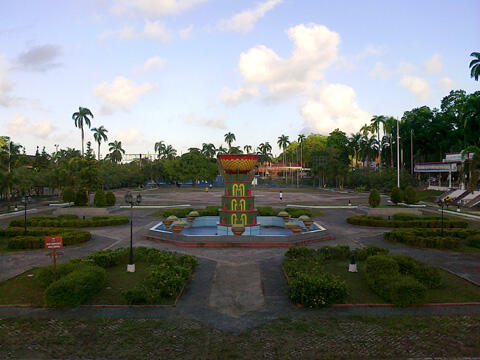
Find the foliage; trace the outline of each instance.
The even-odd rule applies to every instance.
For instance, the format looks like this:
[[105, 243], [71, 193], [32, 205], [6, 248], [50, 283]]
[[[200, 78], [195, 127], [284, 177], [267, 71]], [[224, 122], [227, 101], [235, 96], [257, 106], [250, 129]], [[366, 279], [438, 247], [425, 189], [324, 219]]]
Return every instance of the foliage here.
[[310, 217], [312, 216], [312, 212], [308, 209], [299, 208], [295, 208], [287, 207], [289, 208], [285, 208], [285, 211], [290, 214], [292, 218], [297, 218], [303, 215], [309, 216]]
[[407, 186], [405, 189], [404, 194], [404, 198], [406, 203], [409, 204], [414, 204], [418, 202], [416, 192], [412, 186]]
[[65, 187], [62, 193], [62, 200], [67, 203], [74, 202], [75, 200], [75, 194], [74, 190], [70, 187]]
[[369, 195], [369, 206], [373, 208], [379, 206], [381, 201], [379, 192], [375, 189], [372, 189]]
[[478, 235], [472, 235], [467, 238], [465, 243], [466, 243], [467, 246], [478, 248], [480, 249], [480, 234], [476, 234]]
[[218, 216], [219, 213], [218, 212], [220, 208], [220, 206], [207, 206], [203, 209], [198, 211], [199, 212], [199, 216]]
[[396, 204], [400, 203], [403, 199], [403, 193], [401, 189], [397, 187], [394, 187], [391, 192], [391, 194], [390, 198], [392, 202]]
[[[98, 227], [119, 225], [128, 224], [130, 219], [124, 216], [98, 216], [85, 219], [67, 219], [59, 217], [55, 218], [54, 217], [36, 216], [27, 219], [27, 225], [37, 227]], [[13, 227], [20, 227], [24, 226], [24, 219], [18, 219], [11, 221], [10, 226]]]
[[[345, 184], [351, 187], [363, 187], [366, 189], [377, 189], [385, 192], [389, 192], [397, 185], [397, 173], [396, 169], [390, 168], [383, 168], [378, 171], [374, 171], [370, 169], [355, 169], [351, 171]], [[415, 186], [418, 183], [415, 177], [405, 170], [401, 170], [400, 175], [400, 183], [402, 187], [409, 185]]]
[[106, 197], [105, 192], [101, 189], [100, 189], [96, 191], [94, 198], [94, 205], [97, 207], [102, 207], [107, 205], [106, 202]]
[[83, 206], [87, 205], [88, 201], [87, 193], [85, 189], [79, 189], [76, 194], [75, 199], [75, 205], [78, 206]]
[[258, 216], [276, 216], [278, 212], [278, 211], [274, 209], [270, 206], [259, 206], [257, 207], [256, 207], [258, 212]]
[[[358, 216], [354, 216], [347, 218], [347, 222], [354, 225], [370, 226], [375, 227], [384, 227], [407, 228], [441, 228], [442, 222], [440, 218], [436, 217], [419, 217], [415, 218], [409, 214], [407, 218], [403, 216], [397, 216], [397, 219], [388, 220], [377, 216], [368, 216], [362, 215]], [[448, 219], [443, 221], [443, 228], [468, 228], [468, 222], [463, 220], [452, 220]]]
[[116, 198], [113, 192], [110, 191], [106, 193], [105, 200], [106, 206], [114, 206], [116, 202]]
[[64, 246], [69, 246], [78, 244], [91, 240], [91, 235], [89, 232], [81, 230], [75, 230], [56, 228], [28, 228], [26, 235], [24, 232], [24, 228], [19, 228], [11, 227], [0, 232], [0, 239], [5, 236], [7, 243], [7, 248], [12, 250], [25, 249], [43, 249], [45, 245], [44, 237], [50, 235], [62, 236]]

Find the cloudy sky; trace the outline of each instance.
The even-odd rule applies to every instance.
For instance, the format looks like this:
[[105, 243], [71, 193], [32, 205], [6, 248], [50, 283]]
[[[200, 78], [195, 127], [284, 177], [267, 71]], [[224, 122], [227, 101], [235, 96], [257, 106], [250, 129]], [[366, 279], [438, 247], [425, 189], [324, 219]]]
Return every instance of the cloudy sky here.
[[[301, 133], [328, 133], [338, 127], [350, 134], [356, 131], [375, 114], [401, 116], [404, 111], [422, 105], [438, 107], [441, 99], [452, 89], [479, 90], [479, 83], [469, 78], [469, 53], [480, 50], [478, 19], [480, 8], [479, 0], [443, 1], [335, 1], [267, 0], [263, 1], [189, 0], [94, 0], [86, 1], [2, 0], [0, 4], [0, 132], [25, 145], [28, 154], [34, 152], [37, 145], [52, 151], [56, 145], [80, 148], [80, 131], [75, 127], [70, 115], [80, 106], [87, 107], [95, 114], [92, 127], [103, 125], [109, 130], [109, 140], [121, 140], [127, 153], [153, 152], [153, 143], [162, 140], [181, 151], [209, 142], [221, 146], [225, 132], [235, 132], [238, 145], [254, 145], [267, 141], [276, 147], [277, 137], [283, 133], [294, 139]], [[87, 139], [93, 140], [91, 132], [87, 130]]]

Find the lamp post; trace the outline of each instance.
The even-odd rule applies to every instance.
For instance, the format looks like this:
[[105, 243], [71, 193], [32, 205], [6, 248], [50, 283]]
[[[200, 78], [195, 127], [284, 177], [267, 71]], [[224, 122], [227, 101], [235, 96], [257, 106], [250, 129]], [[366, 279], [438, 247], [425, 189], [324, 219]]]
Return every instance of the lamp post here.
[[133, 262], [133, 206], [136, 205], [140, 204], [142, 200], [142, 198], [141, 193], [137, 194], [136, 199], [134, 199], [133, 194], [132, 196], [131, 192], [127, 192], [124, 197], [126, 203], [131, 205], [130, 234], [130, 246], [129, 263], [127, 266], [127, 272], [135, 272], [135, 265]]
[[440, 200], [439, 199], [438, 204], [441, 208], [441, 214], [442, 212], [441, 221], [441, 235], [443, 238], [444, 233], [444, 229], [443, 231], [444, 225], [443, 213], [444, 207], [444, 201]]
[[27, 195], [25, 195], [22, 200], [23, 200], [24, 208], [24, 234], [28, 233], [27, 232], [27, 207], [28, 203], [32, 201], [31, 197]]

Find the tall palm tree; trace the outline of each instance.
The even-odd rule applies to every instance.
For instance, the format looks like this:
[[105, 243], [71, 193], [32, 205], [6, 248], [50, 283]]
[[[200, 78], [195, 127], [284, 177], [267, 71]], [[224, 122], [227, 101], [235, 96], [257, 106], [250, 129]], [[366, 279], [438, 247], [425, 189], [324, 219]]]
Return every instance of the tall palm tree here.
[[91, 120], [89, 117], [89, 115], [92, 119], [94, 117], [91, 111], [87, 108], [79, 107], [79, 111], [72, 114], [72, 118], [75, 122], [75, 126], [81, 129], [82, 145], [82, 157], [84, 154], [84, 132], [83, 127], [84, 123], [90, 128], [91, 124]]
[[202, 146], [202, 152], [205, 156], [209, 158], [213, 158], [214, 157], [216, 153], [216, 149], [214, 144], [210, 143], [203, 143]]
[[231, 148], [231, 143], [236, 140], [235, 135], [233, 133], [229, 132], [228, 133], [224, 135], [225, 139], [225, 141], [228, 145], [229, 149]]
[[107, 135], [105, 134], [109, 131], [105, 129], [103, 125], [98, 128], [92, 128], [91, 131], [94, 132], [94, 138], [95, 140], [98, 144], [98, 158], [99, 162], [101, 158], [100, 154], [101, 142], [104, 141], [106, 142], [108, 139]]
[[[377, 131], [377, 139], [380, 140], [380, 124], [384, 125], [383, 126], [384, 132], [385, 130], [385, 117], [382, 115], [378, 116], [376, 114], [371, 120], [371, 126], [372, 132]], [[381, 165], [381, 146], [378, 146], [378, 147], [379, 169]]]
[[478, 81], [478, 80], [480, 76], [480, 52], [472, 52], [470, 56], [474, 57], [474, 58], [470, 63], [469, 67], [471, 68], [471, 77]]
[[164, 150], [163, 153], [163, 157], [167, 159], [174, 159], [177, 154], [177, 150], [172, 147], [172, 145], [167, 145]]
[[122, 147], [121, 141], [116, 141], [115, 139], [115, 141], [108, 144], [110, 153], [109, 153], [108, 157], [112, 162], [117, 163], [121, 162], [122, 158], [125, 153], [125, 151]]
[[360, 132], [364, 135], [362, 136], [367, 136], [371, 131], [372, 130], [370, 125], [366, 124], [365, 124], [360, 128]]
[[301, 154], [301, 166], [303, 169], [303, 141], [305, 140], [306, 136], [302, 134], [299, 134], [298, 137], [298, 143], [300, 144]]
[[166, 145], [164, 143], [164, 141], [159, 141], [154, 144], [154, 149], [155, 153], [157, 153], [159, 158], [163, 153], [164, 152]]
[[[283, 163], [284, 165], [286, 161], [285, 158], [285, 151], [290, 142], [289, 139], [289, 137], [285, 135], [281, 135], [278, 139], [277, 143], [280, 148], [283, 149]], [[286, 181], [286, 173], [284, 170], [284, 176]]]
[[228, 151], [225, 147], [224, 148], [222, 144], [221, 146], [217, 148], [217, 155], [222, 155], [227, 153]]
[[393, 117], [391, 116], [387, 116], [389, 117], [385, 117], [384, 122], [385, 120], [385, 127], [384, 127], [386, 135], [389, 137], [390, 143], [389, 147], [390, 147], [391, 168], [393, 168], [394, 164], [393, 159], [393, 137], [395, 132], [396, 134], [396, 124], [397, 120]]
[[362, 134], [358, 132], [359, 133], [352, 134], [350, 138], [349, 139], [349, 144], [350, 152], [352, 155], [352, 167], [355, 167], [358, 161], [358, 158], [360, 150], [360, 146], [361, 140], [363, 135]]
[[272, 146], [268, 143], [270, 142], [264, 142], [266, 143], [261, 143], [257, 148], [257, 154], [259, 157], [259, 161], [260, 163], [264, 163], [269, 161], [272, 154], [271, 155]]
[[232, 146], [228, 151], [229, 154], [241, 154], [243, 153], [239, 146]]
[[245, 145], [244, 148], [245, 153], [249, 154], [251, 152], [252, 148], [252, 146], [250, 145]]

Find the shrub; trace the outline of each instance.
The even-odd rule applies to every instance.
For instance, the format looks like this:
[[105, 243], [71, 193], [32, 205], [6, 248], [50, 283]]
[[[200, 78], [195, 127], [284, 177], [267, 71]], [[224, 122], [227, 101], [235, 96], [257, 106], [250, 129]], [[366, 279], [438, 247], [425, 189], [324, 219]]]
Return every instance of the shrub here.
[[314, 275], [303, 273], [299, 274], [290, 280], [288, 287], [288, 295], [291, 301], [297, 304], [312, 308], [325, 306], [337, 303], [343, 303], [347, 295], [347, 288], [345, 282], [341, 281], [333, 275], [325, 272], [323, 273]]
[[400, 229], [402, 230], [392, 230], [394, 231], [384, 233], [384, 238], [386, 241], [402, 243], [411, 246], [427, 248], [450, 249], [454, 249], [459, 248], [462, 244], [463, 240], [449, 231], [445, 231], [443, 237], [439, 235], [441, 234], [441, 229], [435, 229], [435, 231], [427, 231], [423, 232], [406, 230]]
[[263, 207], [257, 207], [258, 215], [259, 216], [276, 216], [278, 212], [278, 211], [274, 209], [270, 206], [265, 206]]
[[321, 255], [325, 260], [329, 260], [334, 259], [340, 260], [349, 259], [351, 254], [349, 246], [343, 246], [339, 245], [334, 247], [329, 246], [325, 246], [317, 250], [317, 253]]
[[388, 249], [370, 245], [370, 246], [363, 248], [358, 248], [352, 251], [350, 254], [354, 256], [356, 260], [363, 261], [367, 259], [368, 257], [376, 255], [385, 255], [389, 253]]
[[147, 290], [142, 286], [137, 286], [132, 289], [122, 292], [122, 293], [128, 305], [138, 305], [147, 304], [148, 300]]
[[88, 201], [87, 194], [85, 189], [79, 189], [75, 196], [75, 205], [78, 206], [83, 206], [87, 205]]
[[312, 216], [312, 212], [308, 209], [296, 208], [286, 208], [284, 211], [288, 212], [293, 218], [297, 218], [303, 215], [309, 216], [310, 217]]
[[199, 211], [199, 215], [202, 216], [218, 216], [219, 212], [220, 206], [206, 206], [205, 208]]
[[[85, 220], [77, 218], [71, 219], [57, 218], [37, 216], [38, 217], [31, 217], [27, 219], [27, 225], [37, 227], [97, 227], [108, 226], [121, 225], [129, 223], [129, 219], [124, 216], [105, 216], [93, 217]], [[21, 219], [11, 221], [10, 226], [15, 227], [20, 227], [24, 226], [24, 221], [25, 220]]]
[[110, 192], [107, 192], [105, 197], [106, 201], [106, 206], [114, 206], [116, 202], [116, 198], [113, 192], [109, 191]]
[[10, 238], [7, 243], [7, 248], [11, 250], [26, 249], [40, 249], [44, 247], [44, 239], [40, 237], [32, 236], [27, 236], [29, 235], [25, 236], [21, 236]]
[[396, 187], [392, 189], [391, 194], [391, 201], [396, 204], [397, 204], [403, 200], [403, 193], [401, 189], [397, 187]]
[[390, 296], [389, 301], [398, 306], [407, 306], [424, 304], [426, 301], [427, 292], [425, 286], [415, 279], [409, 276], [399, 276], [391, 279], [389, 286]]
[[[53, 266], [48, 266], [40, 268], [35, 278], [42, 288], [47, 288], [54, 281], [54, 277]], [[59, 280], [65, 276], [78, 269], [84, 265], [80, 262], [74, 262], [70, 261], [70, 262], [62, 264], [57, 264], [56, 269], [57, 280]]]
[[439, 288], [442, 284], [442, 278], [440, 272], [437, 268], [430, 266], [426, 265], [415, 259], [407, 255], [390, 255], [396, 261], [399, 266], [399, 273], [403, 275], [408, 275], [413, 277], [419, 281], [423, 284], [428, 288]]
[[102, 207], [107, 205], [106, 202], [106, 197], [105, 192], [101, 189], [100, 189], [96, 191], [94, 198], [94, 205], [97, 207]]
[[480, 248], [480, 234], [476, 235], [473, 235], [469, 236], [466, 240], [466, 245], [471, 247]]
[[[354, 216], [347, 218], [347, 222], [351, 224], [356, 225], [379, 227], [411, 228], [441, 228], [443, 222], [436, 217], [419, 217], [415, 219], [411, 218], [408, 220], [405, 216], [403, 221], [394, 219], [390, 220], [375, 216], [369, 216], [361, 215], [359, 216]], [[445, 220], [443, 223], [444, 228], [465, 228], [468, 226], [468, 222], [463, 220]]]
[[176, 216], [179, 218], [186, 218], [187, 214], [194, 209], [188, 208], [180, 208], [178, 209], [170, 209], [164, 210], [161, 214], [161, 216], [165, 217], [165, 218], [172, 215]]
[[48, 306], [77, 306], [86, 302], [103, 289], [105, 282], [105, 270], [97, 266], [82, 266], [48, 286], [45, 292], [45, 304]]
[[62, 196], [62, 200], [67, 203], [76, 201], [75, 200], [75, 194], [74, 190], [70, 187], [66, 187], [63, 189]]
[[107, 268], [112, 267], [118, 264], [118, 262], [119, 258], [115, 252], [111, 250], [106, 250], [102, 251], [99, 251], [88, 256], [87, 259], [92, 261], [94, 264], [103, 268]]
[[406, 203], [409, 204], [413, 204], [417, 203], [417, 196], [416, 192], [413, 187], [409, 185], [405, 188], [404, 197]]
[[368, 278], [372, 278], [373, 279], [377, 278], [390, 277], [395, 276], [399, 271], [399, 267], [397, 263], [391, 256], [385, 255], [376, 255], [368, 258], [366, 262], [365, 270]]
[[374, 208], [380, 205], [381, 200], [380, 197], [378, 190], [374, 189], [372, 189], [369, 196], [369, 203], [370, 207]]
[[44, 237], [50, 235], [55, 235], [62, 236], [64, 246], [68, 246], [82, 243], [90, 240], [92, 235], [88, 232], [79, 230], [75, 231], [62, 229], [37, 228], [31, 229], [27, 229], [27, 234], [24, 235], [24, 228], [8, 228], [5, 232], [5, 236], [8, 237], [7, 244], [7, 249], [40, 249], [44, 248]]

